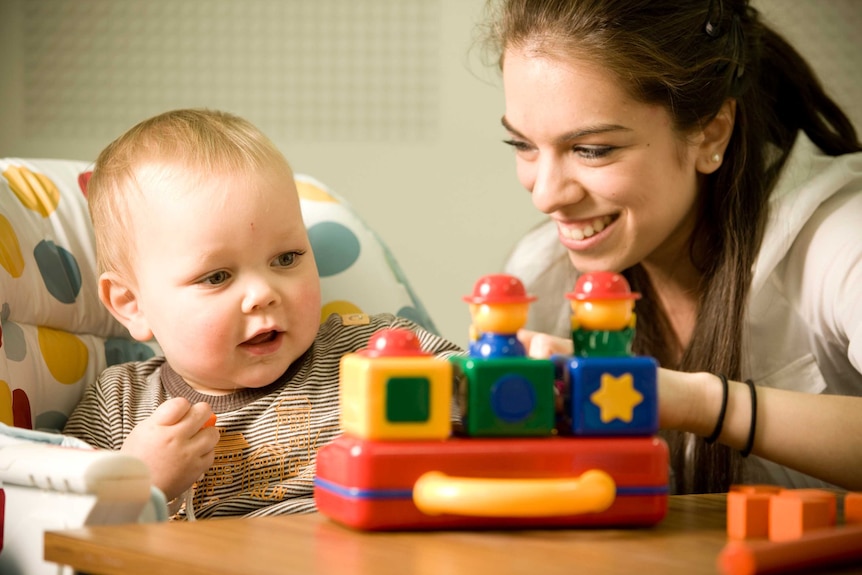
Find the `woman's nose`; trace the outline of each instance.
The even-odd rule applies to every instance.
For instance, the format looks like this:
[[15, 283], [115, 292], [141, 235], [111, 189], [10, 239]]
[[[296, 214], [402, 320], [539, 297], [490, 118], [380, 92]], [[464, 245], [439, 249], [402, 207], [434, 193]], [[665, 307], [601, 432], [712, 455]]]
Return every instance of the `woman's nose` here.
[[576, 203], [582, 199], [584, 195], [583, 191], [575, 179], [568, 174], [565, 165], [560, 159], [546, 156], [537, 160], [532, 187], [530, 189], [534, 206], [543, 213], [551, 214], [568, 205]]
[[261, 278], [247, 283], [242, 303], [242, 309], [243, 313], [249, 313], [278, 304], [280, 300], [277, 290], [267, 281]]

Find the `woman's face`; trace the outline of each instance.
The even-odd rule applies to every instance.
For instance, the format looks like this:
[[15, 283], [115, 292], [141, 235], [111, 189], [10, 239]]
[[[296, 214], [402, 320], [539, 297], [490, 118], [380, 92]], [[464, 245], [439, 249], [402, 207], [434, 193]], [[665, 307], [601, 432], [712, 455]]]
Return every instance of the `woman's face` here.
[[505, 52], [503, 74], [506, 109], [503, 122], [516, 153], [517, 174], [522, 185], [531, 192], [534, 205], [557, 223], [560, 242], [568, 249], [572, 263], [580, 271], [619, 271], [641, 262], [650, 267], [674, 268], [688, 253], [688, 244], [694, 224], [698, 179], [696, 163], [700, 132], [684, 140], [673, 128], [671, 119], [664, 107], [640, 103], [630, 98], [612, 74], [590, 62], [533, 55], [514, 48]]

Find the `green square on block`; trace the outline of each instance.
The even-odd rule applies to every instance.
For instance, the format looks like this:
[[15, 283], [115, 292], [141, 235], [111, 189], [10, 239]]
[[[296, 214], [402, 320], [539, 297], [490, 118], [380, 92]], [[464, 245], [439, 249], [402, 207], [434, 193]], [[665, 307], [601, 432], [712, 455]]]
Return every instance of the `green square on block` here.
[[392, 422], [421, 422], [428, 421], [430, 412], [430, 381], [423, 377], [394, 377], [387, 380], [385, 393], [386, 409], [386, 420]]

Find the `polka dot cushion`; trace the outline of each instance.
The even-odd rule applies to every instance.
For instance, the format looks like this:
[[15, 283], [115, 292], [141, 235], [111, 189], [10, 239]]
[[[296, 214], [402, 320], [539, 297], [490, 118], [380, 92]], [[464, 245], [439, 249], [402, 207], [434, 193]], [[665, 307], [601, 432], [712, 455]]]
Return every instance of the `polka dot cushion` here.
[[[136, 343], [98, 301], [94, 239], [86, 204], [86, 184], [91, 165], [80, 161], [0, 158], [0, 354], [0, 422], [29, 429], [60, 430], [86, 387], [108, 365], [151, 357], [159, 351], [157, 344]], [[369, 230], [344, 199], [311, 177], [296, 175], [303, 212], [320, 273], [323, 296], [321, 321], [331, 313], [393, 313], [413, 320], [434, 332], [435, 328], [384, 244]]]
[[333, 313], [371, 313], [388, 312], [411, 320], [437, 334], [436, 329], [419, 300], [412, 291], [406, 278], [386, 246], [362, 221], [342, 197], [309, 176], [295, 175], [297, 187], [301, 199], [303, 215], [318, 268], [323, 292], [321, 322]]

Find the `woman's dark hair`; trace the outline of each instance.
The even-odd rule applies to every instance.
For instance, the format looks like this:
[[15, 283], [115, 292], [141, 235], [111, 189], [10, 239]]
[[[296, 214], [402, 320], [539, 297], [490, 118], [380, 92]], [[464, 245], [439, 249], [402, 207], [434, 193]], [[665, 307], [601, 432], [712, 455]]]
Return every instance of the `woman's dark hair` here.
[[[768, 199], [800, 130], [827, 155], [838, 155], [862, 150], [852, 123], [826, 93], [808, 64], [784, 38], [762, 22], [747, 0], [489, 0], [490, 22], [486, 38], [501, 67], [506, 49], [517, 49], [536, 56], [591, 61], [612, 72], [635, 100], [665, 107], [682, 137], [710, 123], [727, 100], [736, 101], [735, 126], [720, 167], [704, 180], [690, 256], [701, 273], [697, 322], [690, 342], [683, 350], [642, 268], [638, 265], [624, 271], [633, 288], [644, 295], [638, 306], [638, 329], [634, 345], [636, 353], [655, 356], [663, 366], [679, 370], [717, 372], [737, 380], [745, 379], [742, 362], [743, 326], [753, 265], [760, 246], [768, 213]], [[734, 450], [681, 433], [664, 433], [671, 448], [672, 463], [679, 493], [726, 491], [738, 477], [741, 459]], [[693, 452], [685, 447], [690, 440], [695, 442]]]

